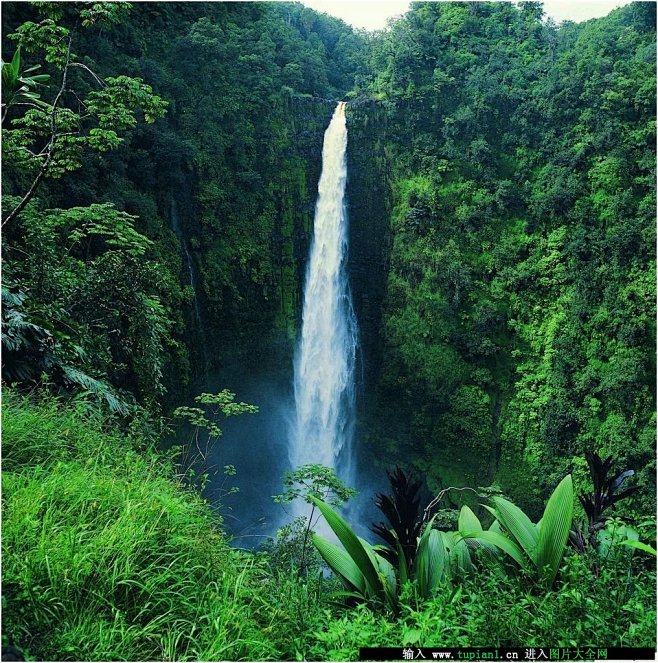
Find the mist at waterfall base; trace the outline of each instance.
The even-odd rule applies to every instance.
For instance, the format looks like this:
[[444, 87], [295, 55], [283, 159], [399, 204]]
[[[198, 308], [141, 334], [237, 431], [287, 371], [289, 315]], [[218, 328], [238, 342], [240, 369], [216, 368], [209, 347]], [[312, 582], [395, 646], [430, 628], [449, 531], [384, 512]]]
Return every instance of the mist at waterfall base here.
[[[283, 491], [282, 476], [291, 467], [288, 455], [289, 433], [295, 419], [293, 387], [289, 373], [267, 369], [260, 372], [245, 372], [242, 366], [236, 364], [211, 375], [198, 390], [216, 393], [224, 388], [236, 392], [236, 400], [258, 405], [260, 412], [221, 419], [219, 423], [224, 435], [214, 440], [208, 452], [207, 463], [196, 463], [196, 472], [208, 471], [210, 477], [203, 495], [224, 519], [223, 527], [233, 538], [234, 545], [243, 548], [257, 548], [270, 537], [275, 538], [277, 529], [292, 520], [295, 515], [290, 507], [275, 504], [272, 497]], [[373, 504], [376, 492], [389, 492], [385, 470], [362, 463], [357, 458], [353, 486], [359, 493], [344, 506], [343, 515], [360, 536], [373, 541], [373, 536], [368, 529], [369, 523], [381, 521], [382, 515]], [[234, 465], [237, 473], [233, 476], [225, 476], [222, 469], [227, 465]], [[239, 493], [228, 494], [231, 487], [238, 487]], [[205, 450], [205, 438], [198, 445]]]
[[[226, 388], [236, 393], [236, 401], [257, 405], [259, 413], [223, 418], [218, 422], [224, 434], [214, 441], [208, 453], [207, 462], [211, 474], [204, 495], [223, 517], [225, 530], [234, 537], [234, 545], [250, 549], [259, 546], [269, 537], [274, 537], [277, 530], [288, 518], [282, 507], [273, 501], [273, 496], [282, 492], [282, 476], [289, 467], [287, 451], [287, 437], [293, 404], [290, 376], [278, 371], [247, 372], [240, 365], [228, 366], [220, 372], [211, 374], [202, 389], [215, 393]], [[234, 476], [226, 476], [223, 470], [226, 465], [234, 465], [236, 472]], [[234, 487], [240, 489], [235, 495], [228, 492]]]

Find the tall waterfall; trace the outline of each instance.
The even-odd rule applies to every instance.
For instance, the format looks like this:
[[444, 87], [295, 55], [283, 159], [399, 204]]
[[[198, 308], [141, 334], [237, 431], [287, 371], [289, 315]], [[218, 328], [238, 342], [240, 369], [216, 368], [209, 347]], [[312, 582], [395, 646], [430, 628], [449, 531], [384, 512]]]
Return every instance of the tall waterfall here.
[[352, 441], [354, 426], [354, 376], [357, 341], [357, 330], [346, 273], [347, 243], [347, 217], [344, 199], [347, 176], [346, 156], [347, 138], [345, 103], [340, 102], [324, 135], [322, 167], [315, 213], [314, 230], [305, 283], [301, 337], [296, 351], [294, 370], [294, 390], [296, 413], [289, 448], [290, 461], [293, 467], [311, 463], [321, 464], [335, 469], [339, 477], [348, 483], [352, 483]]

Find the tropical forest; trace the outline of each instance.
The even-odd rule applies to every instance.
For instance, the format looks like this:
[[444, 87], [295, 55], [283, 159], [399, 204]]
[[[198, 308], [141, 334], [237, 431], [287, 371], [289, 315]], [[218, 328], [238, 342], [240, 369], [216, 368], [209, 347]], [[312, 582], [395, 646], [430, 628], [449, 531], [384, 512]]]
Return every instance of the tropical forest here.
[[337, 661], [370, 660], [563, 660], [654, 659], [656, 644], [656, 2], [630, 2], [590, 20], [554, 20], [540, 2], [413, 2], [382, 29], [367, 30], [298, 2], [4, 2], [2, 11], [2, 661]]

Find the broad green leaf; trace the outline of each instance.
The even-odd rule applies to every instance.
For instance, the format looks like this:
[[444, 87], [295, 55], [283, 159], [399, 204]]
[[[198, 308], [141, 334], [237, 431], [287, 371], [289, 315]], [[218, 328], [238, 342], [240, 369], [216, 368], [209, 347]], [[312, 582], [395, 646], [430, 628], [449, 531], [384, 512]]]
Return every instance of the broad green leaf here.
[[318, 551], [324, 560], [335, 574], [359, 591], [363, 598], [366, 594], [366, 585], [365, 578], [352, 558], [341, 548], [316, 534], [311, 534], [312, 541]]
[[380, 585], [383, 589], [388, 602], [393, 608], [397, 603], [397, 580], [394, 567], [383, 557], [377, 554], [375, 550], [376, 546], [371, 545], [368, 541], [358, 536], [361, 545], [362, 544], [378, 574], [380, 581]]
[[536, 564], [538, 537], [538, 533], [535, 526], [521, 509], [509, 501], [499, 497], [494, 497], [493, 501], [495, 505], [496, 516], [503, 526], [522, 548], [530, 559]]
[[471, 509], [467, 505], [463, 505], [460, 511], [458, 523], [458, 529], [468, 531], [480, 531], [483, 529], [480, 521]]
[[625, 526], [624, 531], [624, 533], [627, 539], [631, 541], [639, 541], [639, 533], [631, 527]]
[[624, 545], [640, 550], [649, 554], [655, 556], [657, 555], [657, 551], [652, 547], [646, 544], [636, 540], [626, 540], [621, 542], [623, 546]]
[[494, 532], [502, 534], [502, 530], [500, 524], [500, 523], [496, 518], [492, 523], [488, 529], [488, 531]]
[[538, 569], [540, 580], [550, 586], [555, 579], [567, 542], [573, 519], [573, 485], [571, 475], [567, 475], [560, 483], [551, 496], [545, 508], [538, 540], [536, 563]]
[[449, 552], [450, 562], [452, 573], [461, 575], [469, 572], [473, 570], [473, 566], [466, 542], [459, 532], [442, 532], [443, 539]]
[[335, 512], [325, 503], [314, 497], [310, 497], [311, 502], [316, 505], [339, 540], [362, 574], [373, 595], [383, 598], [383, 587], [378, 575], [378, 570], [371, 560], [369, 552], [364, 547], [358, 537], [340, 515]]
[[18, 47], [15, 52], [12, 58], [11, 64], [13, 71], [13, 76], [16, 80], [19, 76], [20, 70], [21, 57], [20, 52], [20, 47]]
[[438, 586], [444, 576], [447, 556], [443, 540], [439, 531], [432, 529], [430, 523], [427, 530], [420, 539], [416, 555], [415, 566], [419, 592], [422, 597], [429, 598]]
[[397, 535], [395, 535], [396, 541], [396, 549], [398, 560], [398, 569], [400, 581], [400, 585], [402, 585], [408, 581], [408, 573], [406, 556], [403, 548], [398, 539]]
[[500, 533], [489, 530], [485, 531], [463, 532], [458, 533], [464, 539], [472, 539], [479, 542], [492, 544], [507, 554], [522, 567], [526, 567], [526, 559], [520, 547], [512, 540]]

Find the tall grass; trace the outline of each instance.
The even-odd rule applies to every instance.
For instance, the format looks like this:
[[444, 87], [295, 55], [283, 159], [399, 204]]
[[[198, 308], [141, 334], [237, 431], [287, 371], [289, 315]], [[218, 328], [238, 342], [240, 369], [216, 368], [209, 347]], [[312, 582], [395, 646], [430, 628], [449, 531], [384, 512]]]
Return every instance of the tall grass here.
[[529, 593], [524, 578], [483, 572], [424, 601], [412, 584], [403, 588], [398, 616], [374, 612], [363, 606], [349, 610], [330, 608], [322, 595], [332, 584], [320, 578], [301, 578], [290, 565], [276, 563], [276, 555], [243, 553], [230, 547], [212, 510], [193, 492], [176, 481], [169, 463], [149, 447], [141, 435], [124, 435], [98, 410], [83, 403], [65, 405], [51, 398], [38, 402], [20, 398], [5, 389], [3, 404], [3, 644], [14, 644], [39, 660], [355, 660], [360, 646], [416, 644], [442, 646], [546, 645], [655, 646], [655, 567], [652, 560], [623, 546], [594, 574], [582, 556], [568, 556], [557, 587], [537, 594]]
[[9, 393], [4, 402], [3, 547], [4, 635], [31, 655], [48, 660], [255, 660], [287, 658], [295, 628], [288, 629], [288, 638], [276, 636], [282, 624], [295, 619], [293, 589], [288, 601], [281, 594], [284, 585], [272, 581], [261, 558], [230, 549], [209, 507], [193, 493], [171, 480], [163, 463], [154, 453], [137, 453], [130, 438], [100, 430], [100, 419], [95, 413], [68, 409], [53, 401], [37, 404], [20, 400]]

